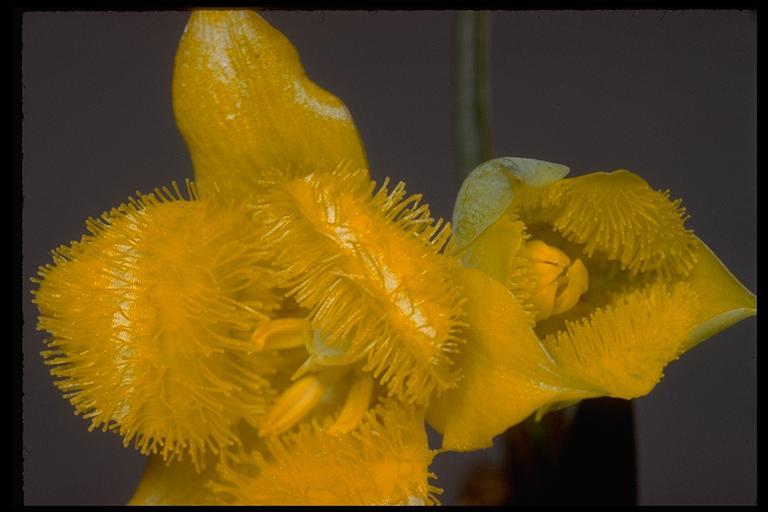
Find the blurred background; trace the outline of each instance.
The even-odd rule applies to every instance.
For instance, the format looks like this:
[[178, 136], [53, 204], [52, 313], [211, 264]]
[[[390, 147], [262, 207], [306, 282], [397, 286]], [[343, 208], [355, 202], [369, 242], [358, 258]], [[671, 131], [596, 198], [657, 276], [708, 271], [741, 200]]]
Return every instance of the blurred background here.
[[[756, 14], [748, 11], [644, 11], [495, 11], [490, 14], [493, 148], [496, 155], [530, 157], [569, 165], [573, 176], [596, 170], [632, 169], [656, 188], [671, 189], [673, 198], [682, 197], [691, 217], [688, 224], [747, 287], [756, 292]], [[87, 432], [87, 425], [61, 397], [39, 355], [46, 335], [35, 331], [36, 309], [30, 301], [28, 277], [50, 260], [49, 250], [81, 237], [85, 220], [123, 202], [129, 195], [192, 176], [191, 163], [174, 123], [170, 92], [174, 55], [188, 12], [94, 13], [27, 13], [23, 16], [23, 136], [24, 488], [26, 504], [124, 504], [131, 496], [143, 470], [144, 458], [111, 433]], [[454, 154], [453, 12], [267, 12], [263, 15], [296, 45], [310, 78], [340, 97], [351, 111], [365, 144], [373, 178], [405, 180], [409, 191], [423, 193], [437, 215], [449, 218], [459, 184]], [[637, 491], [639, 504], [754, 504], [756, 500], [756, 325], [754, 317], [705, 342], [668, 367], [665, 377], [650, 395], [633, 402], [637, 453]], [[434, 465], [445, 504], [457, 503], [468, 474], [479, 464], [501, 460], [500, 448], [480, 452], [440, 455]], [[594, 493], [601, 493], [601, 480], [594, 479]]]

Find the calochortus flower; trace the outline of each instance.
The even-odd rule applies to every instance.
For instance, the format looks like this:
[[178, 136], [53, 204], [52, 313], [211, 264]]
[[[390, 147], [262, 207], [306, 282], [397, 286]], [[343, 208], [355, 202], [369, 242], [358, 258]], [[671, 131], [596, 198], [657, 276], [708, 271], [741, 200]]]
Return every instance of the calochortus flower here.
[[679, 200], [670, 200], [669, 193], [652, 190], [642, 178], [625, 170], [565, 178], [569, 170], [564, 166], [530, 159], [500, 158], [478, 166], [468, 177], [458, 195], [454, 212], [455, 244], [465, 267], [476, 269], [459, 280], [466, 294], [484, 295], [489, 307], [467, 306], [467, 349], [456, 358], [467, 377], [460, 387], [443, 395], [432, 407], [430, 419], [444, 435], [444, 448], [467, 450], [490, 445], [492, 438], [536, 410], [543, 412], [589, 397], [608, 396], [629, 399], [648, 394], [659, 380], [665, 366], [698, 343], [737, 322], [756, 313], [755, 296], [741, 285], [705, 244], [683, 225], [687, 218]]
[[364, 149], [344, 103], [309, 80], [291, 43], [255, 13], [244, 11], [204, 11], [193, 13], [178, 47], [173, 84], [174, 111], [194, 164], [196, 182], [143, 194], [87, 223], [89, 233], [78, 242], [54, 251], [54, 263], [40, 269], [35, 299], [40, 311], [39, 327], [53, 335], [43, 355], [65, 396], [93, 428], [110, 429], [150, 458], [131, 504], [434, 504], [439, 494], [428, 467], [436, 453], [427, 444], [425, 418], [444, 434], [443, 449], [468, 450], [488, 445], [493, 436], [531, 415], [594, 396], [637, 397], [649, 392], [670, 360], [720, 329], [754, 313], [754, 297], [739, 285], [710, 251], [684, 227], [681, 207], [625, 171], [566, 179], [563, 166], [510, 158], [480, 166], [464, 183], [454, 216], [455, 233], [401, 183], [376, 185], [369, 176]]
[[[177, 53], [173, 88], [176, 119], [192, 155], [197, 180], [183, 193], [176, 185], [141, 196], [88, 223], [90, 235], [54, 253], [54, 264], [41, 269], [35, 300], [40, 309], [40, 327], [53, 334], [44, 356], [77, 413], [91, 419], [92, 426], [112, 430], [152, 459], [132, 503], [262, 503], [314, 501], [337, 503], [434, 503], [437, 490], [428, 483], [432, 453], [427, 446], [423, 417], [426, 405], [435, 394], [456, 386], [460, 378], [450, 361], [459, 344], [463, 298], [452, 277], [459, 260], [443, 255], [451, 230], [401, 184], [377, 187], [369, 178], [364, 151], [345, 105], [307, 79], [291, 44], [254, 12], [210, 11], [192, 14]], [[314, 465], [306, 457], [322, 449]], [[291, 471], [277, 486], [275, 475]], [[311, 481], [317, 490], [306, 494]]]

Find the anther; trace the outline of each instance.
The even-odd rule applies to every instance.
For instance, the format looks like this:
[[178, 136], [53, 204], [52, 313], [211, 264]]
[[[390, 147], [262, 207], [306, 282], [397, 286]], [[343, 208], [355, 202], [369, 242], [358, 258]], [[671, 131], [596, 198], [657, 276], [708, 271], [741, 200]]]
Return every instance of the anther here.
[[539, 240], [533, 240], [526, 243], [520, 254], [529, 260], [536, 275], [535, 290], [529, 300], [536, 310], [536, 318], [537, 322], [568, 311], [577, 304], [581, 296], [588, 288], [588, 272], [582, 261], [578, 259], [572, 262], [564, 252]]
[[277, 399], [265, 415], [259, 429], [259, 435], [263, 437], [268, 435], [279, 434], [286, 431], [295, 425], [317, 405], [328, 387], [328, 384], [323, 382], [317, 374], [310, 374], [297, 381], [286, 389]]
[[367, 374], [362, 374], [352, 385], [348, 393], [342, 410], [335, 422], [328, 427], [326, 431], [331, 434], [344, 434], [354, 429], [362, 420], [369, 408], [374, 386], [374, 382], [371, 376]]
[[259, 429], [259, 436], [264, 436], [280, 434], [290, 429], [304, 418], [323, 400], [326, 393], [330, 393], [335, 383], [349, 374], [350, 367], [327, 367], [318, 372], [306, 375], [289, 386], [275, 401], [265, 414]]
[[274, 350], [281, 350], [302, 347], [306, 345], [312, 334], [311, 326], [308, 320], [301, 318], [282, 318], [270, 321], [254, 331], [251, 336], [251, 340], [255, 351]]
[[555, 299], [552, 311], [553, 316], [566, 312], [576, 305], [583, 293], [587, 291], [588, 287], [588, 272], [581, 259], [577, 259], [567, 268], [566, 275], [567, 282], [564, 288], [561, 289]]

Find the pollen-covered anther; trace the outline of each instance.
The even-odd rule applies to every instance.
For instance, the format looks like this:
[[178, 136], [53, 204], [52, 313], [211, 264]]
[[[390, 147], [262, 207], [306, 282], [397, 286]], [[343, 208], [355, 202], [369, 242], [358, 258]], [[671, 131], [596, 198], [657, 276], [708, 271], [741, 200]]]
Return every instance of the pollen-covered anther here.
[[329, 434], [344, 434], [354, 429], [362, 420], [370, 405], [374, 387], [374, 381], [368, 374], [362, 374], [352, 383], [342, 410], [337, 418], [326, 430]]
[[563, 251], [540, 240], [531, 240], [520, 250], [519, 255], [529, 261], [534, 273], [536, 282], [535, 289], [529, 300], [536, 310], [536, 321], [540, 321], [565, 312], [574, 307], [578, 302], [581, 296], [588, 288], [588, 271], [580, 259], [571, 260]]
[[279, 434], [286, 432], [308, 415], [320, 402], [326, 392], [330, 390], [334, 383], [348, 372], [348, 368], [341, 367], [339, 368], [329, 368], [321, 372], [306, 375], [292, 384], [278, 397], [265, 414], [259, 428], [259, 435], [263, 437]]
[[251, 341], [253, 344], [253, 350], [257, 352], [290, 349], [305, 346], [312, 335], [312, 331], [310, 323], [305, 318], [279, 318], [264, 324], [254, 331], [251, 336]]

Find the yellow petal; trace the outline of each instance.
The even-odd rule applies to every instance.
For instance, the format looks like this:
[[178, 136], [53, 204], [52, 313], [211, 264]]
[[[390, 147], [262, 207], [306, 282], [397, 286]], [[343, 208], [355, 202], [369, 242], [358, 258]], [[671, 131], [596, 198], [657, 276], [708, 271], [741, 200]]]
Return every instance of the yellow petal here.
[[196, 472], [194, 465], [188, 460], [177, 461], [166, 465], [161, 456], [153, 455], [148, 458], [146, 469], [133, 496], [128, 504], [142, 506], [165, 505], [215, 505], [220, 501], [206, 485], [216, 476], [216, 464], [214, 459], [209, 460], [204, 470], [200, 473]]
[[205, 457], [205, 469], [197, 471], [194, 464], [187, 458], [167, 463], [158, 455], [149, 456], [141, 480], [128, 504], [141, 506], [162, 505], [215, 505], [226, 504], [221, 495], [216, 495], [210, 485], [217, 480], [217, 464], [224, 463], [228, 465], [237, 464], [237, 452], [266, 451], [266, 444], [258, 434], [257, 429], [245, 422], [240, 422], [235, 427], [237, 450], [224, 450], [219, 456], [208, 452]]
[[570, 171], [567, 167], [559, 164], [524, 158], [504, 157], [486, 162], [475, 168], [465, 180], [457, 196], [453, 214], [454, 245], [465, 267], [479, 269], [506, 286], [522, 304], [526, 310], [529, 323], [535, 324], [535, 307], [531, 300], [536, 290], [537, 275], [522, 251], [529, 236], [526, 226], [510, 208], [514, 201], [518, 187], [544, 187], [563, 178]]
[[662, 377], [663, 368], [682, 353], [685, 340], [695, 325], [698, 298], [686, 283], [680, 283], [669, 287], [659, 282], [627, 294], [613, 304], [597, 310], [590, 316], [577, 322], [566, 322], [565, 329], [545, 338], [544, 343], [548, 351], [561, 367], [571, 375], [601, 390], [601, 394], [628, 399], [646, 395]]
[[279, 253], [274, 262], [283, 279], [281, 284], [300, 305], [310, 310], [308, 318], [319, 333], [307, 347], [312, 357], [308, 364], [347, 364], [364, 358], [364, 371], [369, 372], [393, 394], [413, 403], [426, 404], [433, 391], [454, 386], [457, 377], [451, 369], [450, 357], [458, 342], [455, 336], [461, 311], [461, 296], [452, 284], [450, 271], [457, 263], [441, 254], [450, 237], [450, 228], [440, 220], [435, 221], [419, 195], [408, 195], [402, 182], [389, 190], [386, 182], [374, 193], [375, 184], [362, 173], [336, 171], [325, 174], [313, 174], [270, 187], [254, 204], [255, 214], [267, 231], [263, 238], [265, 246], [290, 248]]
[[685, 280], [699, 296], [700, 306], [696, 321], [696, 327], [685, 342], [684, 349], [688, 350], [708, 338], [744, 319], [756, 314], [756, 297], [738, 281], [705, 243], [696, 237], [697, 248], [696, 253], [698, 260], [690, 274]]
[[443, 433], [443, 449], [466, 451], [483, 448], [491, 445], [493, 437], [523, 420], [538, 408], [550, 402], [572, 400], [598, 395], [561, 373], [542, 346], [527, 321], [524, 310], [504, 286], [477, 270], [460, 268], [454, 277], [468, 299], [465, 305], [465, 320], [470, 325], [464, 331], [467, 341], [456, 358], [456, 366], [462, 370], [464, 377], [458, 388], [447, 391], [430, 405], [427, 418], [437, 430]]
[[484, 230], [461, 251], [461, 260], [464, 267], [482, 270], [487, 275], [506, 286], [525, 309], [528, 320], [532, 326], [536, 323], [536, 307], [533, 302], [538, 278], [529, 260], [522, 253], [528, 236], [525, 224], [512, 212], [508, 210]]
[[360, 425], [349, 433], [335, 434], [326, 431], [329, 422], [303, 423], [297, 433], [269, 439], [269, 453], [252, 452], [239, 454], [237, 466], [219, 465], [220, 483], [213, 486], [225, 502], [237, 505], [378, 505], [437, 504], [436, 495], [442, 491], [429, 482], [435, 477], [428, 468], [435, 453], [429, 449], [423, 422], [423, 412], [394, 402], [386, 402], [368, 412]]
[[243, 339], [267, 320], [277, 306], [277, 297], [270, 289], [276, 284], [262, 242], [252, 229], [248, 209], [243, 205], [225, 206], [197, 194], [189, 183], [188, 198], [166, 188], [130, 201], [86, 223], [91, 233], [70, 246], [54, 250], [54, 264], [42, 267], [34, 301], [40, 309], [39, 328], [53, 334], [43, 354], [59, 386], [78, 414], [91, 421], [91, 427], [114, 431], [146, 453], [161, 452], [165, 458], [189, 453], [194, 461], [235, 441], [232, 425], [242, 418], [259, 421], [270, 393], [266, 376], [274, 372], [275, 355], [250, 355], [252, 344]]
[[258, 183], [344, 165], [353, 168], [368, 168], [360, 138], [348, 110], [340, 100], [315, 84], [306, 76], [296, 51], [289, 40], [253, 11], [200, 11], [192, 14], [180, 43], [176, 58], [173, 86], [174, 109], [178, 126], [188, 145], [195, 169], [196, 180], [203, 191], [215, 185], [229, 197], [249, 197]]
[[[500, 282], [507, 284], [511, 274], [514, 269], [510, 264], [510, 259], [522, 249], [527, 238], [526, 227], [515, 215], [508, 212], [503, 214], [474, 239], [462, 252], [462, 263], [466, 267], [479, 269]], [[530, 285], [535, 286], [535, 282]]]
[[[618, 170], [610, 173], [596, 172], [555, 182], [545, 187], [521, 187], [514, 206], [523, 221], [530, 226], [535, 223], [545, 223], [568, 240], [581, 245], [583, 253], [589, 258], [600, 256], [617, 262], [634, 276], [639, 272], [656, 272], [666, 279], [688, 275], [695, 262], [695, 240], [692, 232], [684, 227], [686, 216], [680, 200], [671, 201], [668, 192], [655, 191], [640, 177], [626, 170]], [[532, 229], [532, 236], [536, 237], [536, 232]]]

